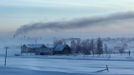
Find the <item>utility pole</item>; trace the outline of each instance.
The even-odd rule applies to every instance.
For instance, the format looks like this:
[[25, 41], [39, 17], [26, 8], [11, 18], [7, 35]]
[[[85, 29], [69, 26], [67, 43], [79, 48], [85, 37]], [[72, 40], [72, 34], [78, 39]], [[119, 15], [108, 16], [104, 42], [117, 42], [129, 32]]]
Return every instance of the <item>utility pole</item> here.
[[6, 67], [7, 59], [7, 51], [9, 47], [5, 47], [5, 58], [4, 67]]

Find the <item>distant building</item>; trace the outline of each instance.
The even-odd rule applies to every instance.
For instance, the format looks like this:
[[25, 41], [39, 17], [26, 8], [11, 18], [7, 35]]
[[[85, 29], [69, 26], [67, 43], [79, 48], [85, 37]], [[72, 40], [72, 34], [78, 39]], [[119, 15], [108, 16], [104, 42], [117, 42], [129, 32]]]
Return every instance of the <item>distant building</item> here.
[[71, 54], [71, 48], [67, 45], [56, 45], [53, 50], [53, 53], [54, 55], [59, 54]]
[[28, 45], [25, 44], [21, 46], [21, 51], [22, 55], [24, 53], [33, 53], [37, 55], [47, 55], [52, 54], [52, 50], [47, 47], [43, 44], [26, 44]]

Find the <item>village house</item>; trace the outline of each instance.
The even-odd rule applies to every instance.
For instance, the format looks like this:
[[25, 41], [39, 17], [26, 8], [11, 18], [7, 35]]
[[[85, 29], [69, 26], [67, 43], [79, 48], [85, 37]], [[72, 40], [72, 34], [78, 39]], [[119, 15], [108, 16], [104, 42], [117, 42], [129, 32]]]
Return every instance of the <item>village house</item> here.
[[26, 53], [34, 53], [36, 55], [48, 55], [52, 54], [52, 50], [47, 47], [43, 44], [26, 44], [28, 45], [25, 44], [21, 46], [21, 54]]
[[71, 49], [68, 45], [64, 45], [60, 44], [62, 45], [58, 44], [60, 45], [56, 45], [53, 50], [53, 53], [54, 55], [59, 54], [68, 54], [66, 55], [71, 54]]

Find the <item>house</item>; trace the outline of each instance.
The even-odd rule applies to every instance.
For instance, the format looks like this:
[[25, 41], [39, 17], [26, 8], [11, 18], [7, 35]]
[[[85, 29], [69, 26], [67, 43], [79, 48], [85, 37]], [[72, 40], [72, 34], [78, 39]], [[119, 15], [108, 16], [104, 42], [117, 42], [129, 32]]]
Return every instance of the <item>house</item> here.
[[28, 45], [25, 44], [21, 46], [21, 53], [33, 53], [37, 55], [45, 55], [52, 54], [52, 50], [47, 47], [43, 44], [26, 44]]
[[53, 50], [53, 53], [54, 55], [59, 54], [71, 54], [71, 48], [67, 45], [56, 45]]

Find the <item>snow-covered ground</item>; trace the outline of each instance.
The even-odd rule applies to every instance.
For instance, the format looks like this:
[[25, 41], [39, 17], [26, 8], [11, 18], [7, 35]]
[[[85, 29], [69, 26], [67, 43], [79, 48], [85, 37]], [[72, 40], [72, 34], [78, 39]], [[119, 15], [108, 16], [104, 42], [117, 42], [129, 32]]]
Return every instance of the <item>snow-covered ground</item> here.
[[[3, 68], [4, 61], [4, 57], [1, 56], [0, 58], [1, 66], [1, 73], [3, 73], [3, 75], [11, 75], [10, 73], [18, 75], [17, 73], [22, 72], [24, 72], [25, 75], [27, 74], [28, 75], [33, 73], [37, 74], [40, 73], [40, 75], [46, 74], [49, 75], [56, 75], [54, 74], [63, 75], [82, 75], [86, 74], [90, 75], [133, 75], [134, 73], [134, 57], [130, 57], [126, 55], [111, 55], [111, 58], [110, 58], [106, 56], [99, 56], [101, 57], [95, 56], [86, 56], [80, 55], [82, 56], [27, 56], [29, 57], [25, 56], [13, 57], [8, 57], [7, 62], [7, 68]], [[109, 72], [107, 71], [97, 72], [106, 68], [106, 66], [107, 64], [109, 68]]]
[[[131, 40], [126, 42], [124, 42], [128, 44], [128, 51], [129, 49], [132, 53], [131, 56], [128, 56], [128, 54], [122, 54], [124, 55], [116, 54], [97, 56], [98, 55], [92, 56], [79, 55], [77, 56], [74, 55], [70, 56], [21, 56], [15, 57], [14, 54], [20, 54], [20, 45], [23, 44], [20, 40], [10, 39], [6, 40], [0, 40], [0, 55], [1, 55], [5, 54], [5, 50], [4, 47], [9, 45], [10, 49], [8, 49], [7, 68], [5, 68], [3, 67], [4, 63], [4, 57], [2, 56], [0, 56], [0, 75], [134, 75], [134, 56], [133, 52], [134, 46], [134, 40]], [[109, 48], [113, 48], [114, 45], [120, 45], [120, 41], [116, 40], [112, 40], [110, 41], [106, 41], [106, 44], [107, 42]], [[104, 70], [106, 67], [107, 64], [109, 68], [109, 73], [108, 71], [104, 71], [100, 72], [98, 71]], [[29, 43], [28, 41], [24, 42], [25, 41], [21, 40], [22, 41], [25, 43]], [[43, 40], [41, 43], [44, 42]], [[116, 41], [118, 42], [115, 42]]]

